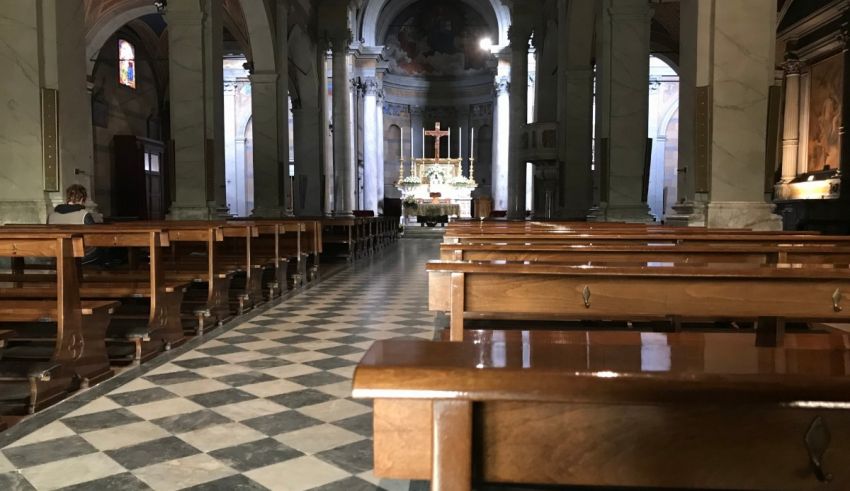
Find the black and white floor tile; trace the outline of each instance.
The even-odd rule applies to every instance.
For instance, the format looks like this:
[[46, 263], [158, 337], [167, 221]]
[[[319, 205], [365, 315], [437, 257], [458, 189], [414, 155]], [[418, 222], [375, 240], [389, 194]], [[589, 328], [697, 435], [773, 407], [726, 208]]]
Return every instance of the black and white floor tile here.
[[[437, 255], [437, 240], [404, 240], [378, 256], [360, 262], [244, 322], [158, 366], [85, 403], [85, 393], [34, 417], [30, 424], [40, 418], [46, 423], [0, 450], [0, 490], [264, 490], [335, 490], [408, 489], [408, 482], [379, 480], [372, 475], [371, 402], [350, 399], [351, 377], [358, 361], [374, 340], [396, 337], [433, 338], [434, 317], [427, 309], [427, 279], [423, 263]], [[75, 402], [79, 407], [51, 419]]]

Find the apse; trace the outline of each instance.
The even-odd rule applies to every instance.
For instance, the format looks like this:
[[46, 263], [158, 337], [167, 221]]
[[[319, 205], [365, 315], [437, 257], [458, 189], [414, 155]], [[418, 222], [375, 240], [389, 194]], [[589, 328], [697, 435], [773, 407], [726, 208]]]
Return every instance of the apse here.
[[[383, 9], [376, 29], [387, 67], [383, 82], [385, 99], [384, 108], [384, 134], [390, 134], [393, 128], [400, 129], [400, 146], [385, 140], [384, 156], [385, 195], [394, 198], [401, 197], [396, 185], [400, 170], [400, 147], [405, 148], [406, 174], [410, 172], [410, 158], [434, 158], [435, 147], [433, 137], [423, 137], [423, 132], [434, 129], [438, 122], [443, 130], [451, 129], [451, 140], [443, 138], [441, 157], [461, 158], [464, 175], [469, 176], [470, 151], [489, 159], [491, 151], [479, 151], [482, 145], [492, 145], [489, 129], [493, 124], [494, 86], [497, 64], [490, 51], [482, 48], [482, 39], [500, 40], [500, 33], [495, 13], [487, 2], [461, 2], [446, 0], [413, 2], [400, 0], [387, 2]], [[489, 194], [491, 162], [478, 159], [474, 166], [488, 171], [474, 174], [474, 179], [478, 185], [477, 193]]]

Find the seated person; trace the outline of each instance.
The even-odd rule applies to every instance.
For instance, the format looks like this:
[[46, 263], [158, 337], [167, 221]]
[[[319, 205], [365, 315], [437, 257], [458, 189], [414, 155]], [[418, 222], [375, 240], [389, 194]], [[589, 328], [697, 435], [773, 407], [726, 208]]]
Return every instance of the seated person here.
[[66, 189], [66, 203], [55, 206], [54, 211], [49, 214], [47, 223], [53, 225], [89, 224], [93, 224], [98, 222], [94, 214], [86, 209], [85, 204], [87, 200], [87, 192], [84, 186], [77, 184], [73, 184]]
[[[47, 223], [51, 225], [73, 225], [84, 224], [88, 225], [102, 222], [100, 216], [86, 209], [85, 204], [87, 200], [87, 192], [84, 186], [77, 184], [73, 184], [66, 189], [66, 203], [58, 205], [53, 210], [48, 216]], [[85, 251], [85, 255], [83, 259], [83, 264], [88, 265], [92, 264], [105, 265], [108, 260], [108, 252], [98, 248], [88, 247]]]

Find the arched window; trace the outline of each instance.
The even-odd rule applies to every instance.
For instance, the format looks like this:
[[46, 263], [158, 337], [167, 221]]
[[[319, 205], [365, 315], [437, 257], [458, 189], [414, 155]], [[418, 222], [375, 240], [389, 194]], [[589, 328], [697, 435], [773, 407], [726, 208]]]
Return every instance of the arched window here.
[[118, 39], [119, 67], [119, 84], [135, 89], [136, 85], [135, 54], [134, 46], [129, 42], [123, 39]]

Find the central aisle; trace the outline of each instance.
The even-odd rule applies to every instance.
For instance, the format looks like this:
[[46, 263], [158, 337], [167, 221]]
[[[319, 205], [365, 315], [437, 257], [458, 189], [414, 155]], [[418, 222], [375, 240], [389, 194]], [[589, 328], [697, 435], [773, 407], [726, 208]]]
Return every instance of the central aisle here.
[[423, 263], [438, 256], [438, 241], [406, 239], [371, 260], [363, 260], [302, 293], [157, 367], [97, 398], [98, 387], [42, 413], [20, 427], [39, 422], [44, 426], [0, 450], [0, 490], [106, 489], [307, 490], [407, 489], [407, 482], [378, 481], [372, 476], [371, 415], [370, 401], [355, 401], [349, 398], [353, 368], [374, 340], [407, 336], [432, 339], [435, 316], [427, 311], [427, 278]]

